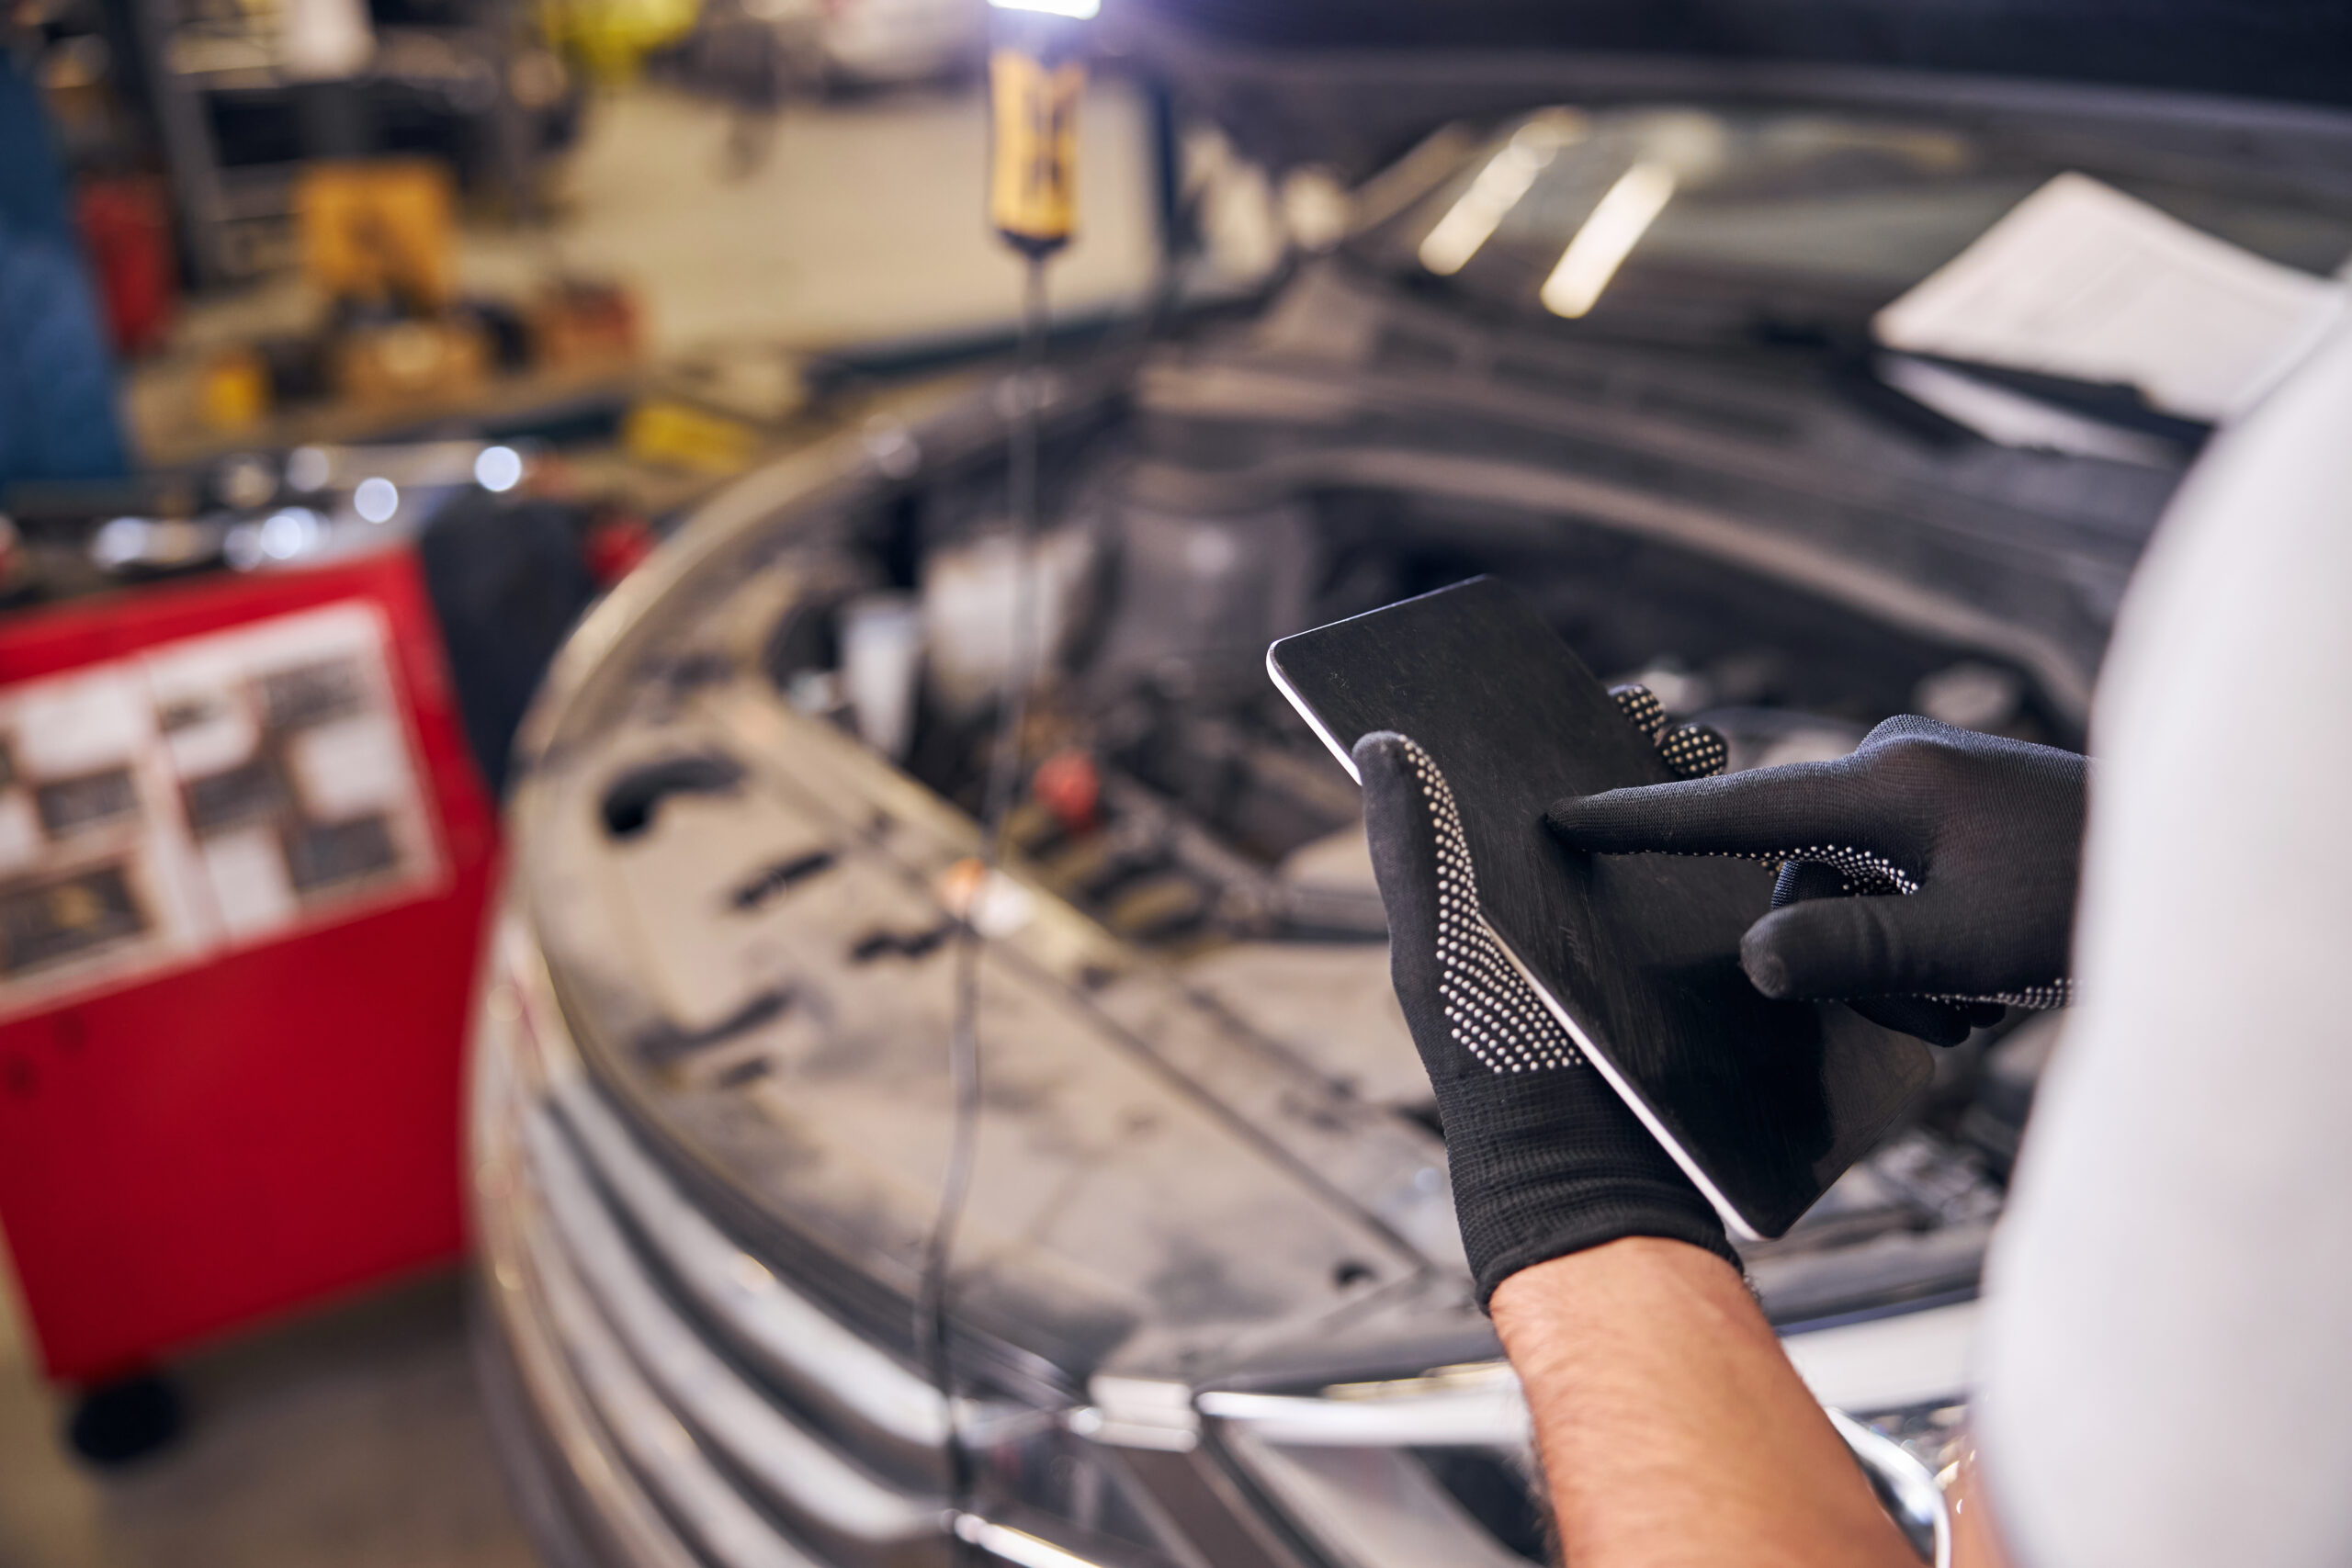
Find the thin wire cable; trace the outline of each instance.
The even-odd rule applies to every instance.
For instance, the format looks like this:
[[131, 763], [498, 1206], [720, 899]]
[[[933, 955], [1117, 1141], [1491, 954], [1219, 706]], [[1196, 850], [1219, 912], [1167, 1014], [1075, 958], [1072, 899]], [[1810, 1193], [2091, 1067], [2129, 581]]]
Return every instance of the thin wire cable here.
[[[1017, 368], [1012, 380], [1007, 501], [1014, 552], [1008, 661], [980, 821], [978, 874], [966, 898], [956, 935], [954, 1015], [948, 1055], [954, 1105], [951, 1142], [937, 1209], [924, 1252], [917, 1319], [918, 1342], [944, 1409], [950, 1505], [958, 1516], [969, 1509], [973, 1479], [971, 1457], [961, 1429], [950, 1346], [950, 1266], [972, 1179], [980, 1101], [981, 1068], [978, 1018], [984, 908], [1004, 853], [1007, 821], [1020, 784], [1022, 737], [1035, 674], [1035, 537], [1038, 527], [1041, 404], [1047, 311], [1045, 257], [1032, 256], [1026, 265]], [[978, 1550], [956, 1536], [952, 1549], [960, 1561], [970, 1561]]]

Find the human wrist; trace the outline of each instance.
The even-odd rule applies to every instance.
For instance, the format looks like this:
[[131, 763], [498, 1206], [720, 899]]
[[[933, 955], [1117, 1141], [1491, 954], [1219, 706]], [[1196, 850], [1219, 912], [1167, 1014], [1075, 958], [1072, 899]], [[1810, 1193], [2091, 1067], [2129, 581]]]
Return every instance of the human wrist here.
[[1589, 1068], [1580, 1074], [1512, 1082], [1508, 1097], [1483, 1097], [1468, 1104], [1451, 1092], [1441, 1097], [1456, 1213], [1481, 1305], [1505, 1278], [1527, 1268], [1635, 1236], [1675, 1242], [1712, 1255], [1736, 1269], [1739, 1262], [1713, 1208], [1613, 1093]]
[[1488, 1308], [1507, 1350], [1516, 1357], [1521, 1348], [1535, 1348], [1531, 1341], [1548, 1334], [1559, 1320], [1661, 1292], [1752, 1303], [1753, 1298], [1736, 1264], [1713, 1247], [1674, 1238], [1637, 1235], [1618, 1237], [1588, 1248], [1531, 1263], [1500, 1278], [1491, 1294]]
[[1508, 1281], [1553, 1265], [1611, 1248], [1631, 1246], [1668, 1247], [1677, 1255], [1703, 1259], [1744, 1280], [1743, 1264], [1714, 1217], [1663, 1205], [1645, 1204], [1634, 1214], [1605, 1208], [1577, 1211], [1555, 1221], [1536, 1238], [1474, 1257], [1474, 1279], [1480, 1303], [1492, 1314], [1496, 1296]]

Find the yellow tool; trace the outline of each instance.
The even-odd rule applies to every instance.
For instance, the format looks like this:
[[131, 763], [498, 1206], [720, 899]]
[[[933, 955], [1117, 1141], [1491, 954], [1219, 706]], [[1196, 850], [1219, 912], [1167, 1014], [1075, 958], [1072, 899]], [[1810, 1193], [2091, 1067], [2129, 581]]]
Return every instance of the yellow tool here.
[[992, 116], [989, 220], [1009, 244], [1033, 259], [1052, 254], [1071, 240], [1076, 225], [1076, 135], [1078, 108], [1087, 75], [1078, 54], [1083, 18], [1092, 16], [1099, 0], [992, 0], [998, 13], [989, 64]]
[[424, 159], [316, 162], [303, 166], [296, 180], [294, 197], [304, 279], [329, 299], [377, 304], [397, 302], [420, 314], [441, 310], [455, 295], [456, 200], [451, 174], [446, 167]]

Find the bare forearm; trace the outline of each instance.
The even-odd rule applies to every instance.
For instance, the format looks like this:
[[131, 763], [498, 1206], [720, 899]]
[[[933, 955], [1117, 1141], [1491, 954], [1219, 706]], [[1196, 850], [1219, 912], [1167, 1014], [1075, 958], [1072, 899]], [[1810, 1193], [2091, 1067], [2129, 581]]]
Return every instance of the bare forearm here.
[[1566, 1561], [1581, 1568], [1724, 1563], [1803, 1565], [1806, 1568], [1910, 1568], [1916, 1562], [1834, 1430], [1794, 1371], [1736, 1271], [1717, 1258], [1685, 1244], [1635, 1236], [1528, 1269], [1504, 1280], [1491, 1300], [1497, 1329], [1528, 1393]]

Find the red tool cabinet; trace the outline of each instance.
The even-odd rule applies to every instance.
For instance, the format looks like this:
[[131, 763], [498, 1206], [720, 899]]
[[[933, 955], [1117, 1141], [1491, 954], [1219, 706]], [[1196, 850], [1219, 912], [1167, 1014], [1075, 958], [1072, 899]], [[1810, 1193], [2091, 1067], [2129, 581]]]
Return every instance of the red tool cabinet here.
[[254, 1319], [454, 1256], [461, 1247], [460, 1063], [484, 907], [495, 867], [495, 817], [465, 747], [438, 633], [413, 553], [396, 549], [333, 566], [150, 588], [0, 618], [0, 1222], [48, 1371], [72, 1383], [101, 1383]]

